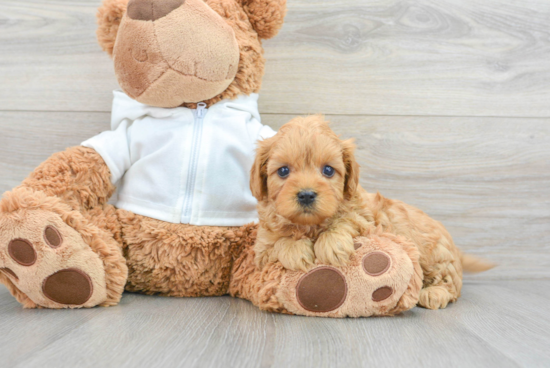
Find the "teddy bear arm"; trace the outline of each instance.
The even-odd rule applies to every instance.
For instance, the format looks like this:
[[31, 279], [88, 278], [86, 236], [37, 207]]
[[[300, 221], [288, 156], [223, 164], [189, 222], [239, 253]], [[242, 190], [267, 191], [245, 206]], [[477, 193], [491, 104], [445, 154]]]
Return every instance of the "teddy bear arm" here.
[[40, 165], [24, 180], [20, 187], [42, 192], [49, 196], [54, 196], [59, 198], [74, 209], [81, 210], [87, 210], [106, 203], [115, 190], [115, 186], [111, 182], [110, 170], [100, 155], [92, 148], [77, 146], [53, 155]]

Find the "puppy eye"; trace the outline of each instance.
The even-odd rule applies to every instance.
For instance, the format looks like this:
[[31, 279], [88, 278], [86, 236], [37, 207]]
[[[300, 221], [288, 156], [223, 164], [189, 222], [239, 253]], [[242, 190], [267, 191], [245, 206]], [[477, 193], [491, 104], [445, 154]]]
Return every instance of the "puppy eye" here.
[[285, 166], [280, 168], [279, 168], [277, 172], [279, 177], [284, 178], [285, 178], [290, 174], [290, 170], [289, 167]]
[[328, 165], [325, 165], [323, 169], [323, 175], [330, 178], [334, 176], [335, 172], [335, 169], [332, 167]]

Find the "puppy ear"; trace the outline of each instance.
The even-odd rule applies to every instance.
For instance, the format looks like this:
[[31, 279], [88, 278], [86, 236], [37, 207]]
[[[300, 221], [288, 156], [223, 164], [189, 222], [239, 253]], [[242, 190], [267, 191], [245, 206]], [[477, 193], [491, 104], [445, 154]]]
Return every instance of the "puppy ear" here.
[[112, 56], [114, 46], [116, 39], [119, 26], [124, 13], [126, 12], [128, 0], [104, 0], [96, 14], [98, 26], [96, 33], [99, 44], [103, 50]]
[[343, 159], [346, 169], [344, 188], [344, 196], [346, 200], [349, 200], [355, 193], [359, 184], [359, 178], [360, 168], [357, 162], [356, 162], [354, 154], [355, 148], [354, 139], [350, 139], [342, 142], [343, 146]]
[[267, 164], [275, 138], [274, 137], [257, 142], [256, 156], [251, 170], [250, 185], [251, 191], [254, 197], [260, 202], [268, 196], [267, 179]]
[[248, 14], [250, 22], [260, 38], [267, 39], [274, 37], [279, 31], [283, 24], [287, 9], [286, 6], [286, 0], [241, 0], [245, 11]]

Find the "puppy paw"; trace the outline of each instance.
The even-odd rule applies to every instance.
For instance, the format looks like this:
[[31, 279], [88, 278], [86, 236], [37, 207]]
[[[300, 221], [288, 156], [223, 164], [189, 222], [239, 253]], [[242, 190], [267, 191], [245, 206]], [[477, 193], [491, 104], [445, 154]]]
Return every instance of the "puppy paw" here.
[[450, 292], [442, 286], [431, 286], [421, 290], [419, 297], [419, 305], [425, 308], [434, 310], [438, 309], [442, 309], [446, 307], [450, 301], [455, 301]]
[[278, 260], [286, 269], [295, 271], [299, 270], [306, 271], [314, 265], [315, 257], [313, 250], [313, 244], [311, 240], [307, 238], [296, 240], [289, 238], [281, 238], [275, 243], [273, 251], [270, 257], [270, 261], [274, 261]]
[[260, 269], [263, 269], [265, 265], [269, 262], [272, 251], [266, 249], [258, 250], [256, 248], [255, 253], [255, 262], [256, 266]]
[[314, 245], [314, 252], [317, 259], [322, 263], [337, 266], [346, 266], [349, 262], [350, 257], [354, 252], [354, 242], [352, 236], [346, 233], [330, 232], [328, 231], [321, 234]]

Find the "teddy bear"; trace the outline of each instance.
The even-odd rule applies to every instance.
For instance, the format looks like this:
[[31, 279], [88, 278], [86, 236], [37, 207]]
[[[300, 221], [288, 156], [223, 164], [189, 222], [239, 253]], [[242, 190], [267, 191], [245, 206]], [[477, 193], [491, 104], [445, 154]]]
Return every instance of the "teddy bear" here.
[[415, 307], [422, 284], [418, 250], [403, 238], [374, 229], [354, 239], [356, 251], [347, 265], [340, 267], [318, 264], [307, 272], [287, 270], [278, 262], [271, 262], [260, 269], [254, 261], [254, 246], [257, 230], [256, 198], [251, 193], [249, 183], [256, 142], [277, 133], [261, 123], [257, 102], [265, 65], [261, 40], [274, 37], [282, 26], [286, 10], [286, 0], [105, 0], [97, 12], [99, 45], [112, 57], [120, 90], [114, 92], [111, 129], [52, 156], [39, 166], [17, 188], [5, 193], [0, 203], [0, 280], [24, 308], [76, 308], [117, 305], [124, 291], [175, 297], [189, 297], [229, 295], [249, 300], [263, 310], [282, 313], [331, 317], [391, 315]]

